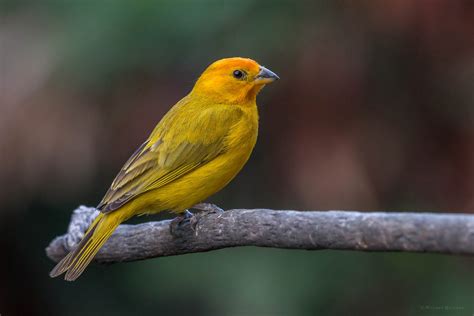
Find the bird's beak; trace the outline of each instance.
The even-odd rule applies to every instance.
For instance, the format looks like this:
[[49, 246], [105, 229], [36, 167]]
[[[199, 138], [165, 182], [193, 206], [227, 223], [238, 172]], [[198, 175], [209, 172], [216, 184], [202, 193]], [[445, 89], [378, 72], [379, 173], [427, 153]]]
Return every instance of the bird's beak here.
[[258, 84], [267, 84], [279, 79], [280, 79], [279, 76], [270, 70], [262, 66], [260, 66], [260, 71], [256, 77], [255, 78], [254, 82]]

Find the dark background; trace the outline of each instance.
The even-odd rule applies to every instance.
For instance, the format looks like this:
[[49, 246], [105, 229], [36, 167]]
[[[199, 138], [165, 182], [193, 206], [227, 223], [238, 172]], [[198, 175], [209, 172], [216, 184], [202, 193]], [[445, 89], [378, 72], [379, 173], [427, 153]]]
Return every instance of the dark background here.
[[158, 1], [80, 0], [34, 1], [1, 0], [0, 4], [0, 247], [0, 315], [132, 315], [136, 314], [195, 315], [470, 315], [474, 313], [474, 262], [472, 258], [429, 254], [382, 253], [376, 254], [345, 251], [306, 251], [248, 248], [239, 248], [107, 266], [92, 265], [74, 284], [47, 277], [54, 264], [43, 253], [51, 238], [65, 232], [72, 210], [81, 204], [96, 206], [118, 170], [166, 111], [189, 91], [202, 70], [216, 59], [234, 56], [251, 57], [279, 74], [282, 80], [265, 88], [258, 99], [262, 125], [256, 149], [243, 172], [224, 190], [209, 200], [225, 208], [326, 209], [456, 212], [472, 213], [474, 202], [474, 2], [451, 0], [317, 1]]

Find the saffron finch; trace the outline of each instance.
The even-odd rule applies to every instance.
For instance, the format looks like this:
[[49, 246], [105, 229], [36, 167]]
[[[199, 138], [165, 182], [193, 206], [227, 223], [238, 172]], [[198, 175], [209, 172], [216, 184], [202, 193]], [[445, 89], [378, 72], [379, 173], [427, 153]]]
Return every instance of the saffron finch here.
[[155, 213], [167, 210], [180, 214], [225, 187], [237, 174], [248, 160], [256, 142], [258, 131], [258, 112], [256, 102], [256, 96], [265, 85], [279, 79], [277, 75], [251, 59], [243, 58], [226, 58], [214, 62], [204, 71], [195, 84], [191, 92], [172, 107], [156, 126], [146, 141], [138, 148], [121, 169], [97, 208], [100, 212], [99, 216], [93, 221], [80, 243], [51, 270], [50, 276], [55, 277], [65, 273], [65, 280], [72, 281], [78, 278], [119, 224], [136, 215]]

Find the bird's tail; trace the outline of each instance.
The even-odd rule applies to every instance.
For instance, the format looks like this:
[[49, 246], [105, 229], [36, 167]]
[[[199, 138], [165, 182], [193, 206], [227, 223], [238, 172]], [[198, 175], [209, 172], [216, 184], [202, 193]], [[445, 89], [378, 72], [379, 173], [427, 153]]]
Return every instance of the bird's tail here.
[[92, 223], [85, 234], [83, 238], [76, 248], [72, 251], [58, 263], [50, 273], [50, 277], [56, 277], [66, 272], [65, 280], [72, 281], [76, 279], [80, 276], [102, 246], [121, 222], [125, 220], [121, 214], [121, 212], [113, 212], [108, 214], [100, 213], [98, 216]]

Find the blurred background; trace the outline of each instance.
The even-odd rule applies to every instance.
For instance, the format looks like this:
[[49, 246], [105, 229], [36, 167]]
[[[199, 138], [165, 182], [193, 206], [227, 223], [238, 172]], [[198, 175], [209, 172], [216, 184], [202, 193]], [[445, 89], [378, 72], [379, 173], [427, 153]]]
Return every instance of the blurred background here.
[[194, 315], [469, 315], [474, 314], [474, 262], [472, 258], [441, 255], [239, 248], [107, 266], [92, 265], [78, 281], [71, 283], [47, 277], [54, 264], [43, 253], [52, 238], [65, 232], [72, 210], [81, 204], [93, 206], [99, 202], [120, 167], [170, 107], [191, 89], [195, 80], [208, 64], [221, 57], [249, 56], [279, 74], [282, 80], [264, 89], [259, 98], [261, 130], [256, 148], [245, 169], [227, 188], [209, 200], [225, 208], [263, 208], [313, 210], [362, 210], [458, 212], [474, 212], [474, 2], [469, 0], [301, 1], [187, 1], [55, 0], [35, 1], [1, 0], [0, 9], [0, 243], [2, 250], [0, 269], [0, 315], [131, 315], [135, 314]]

